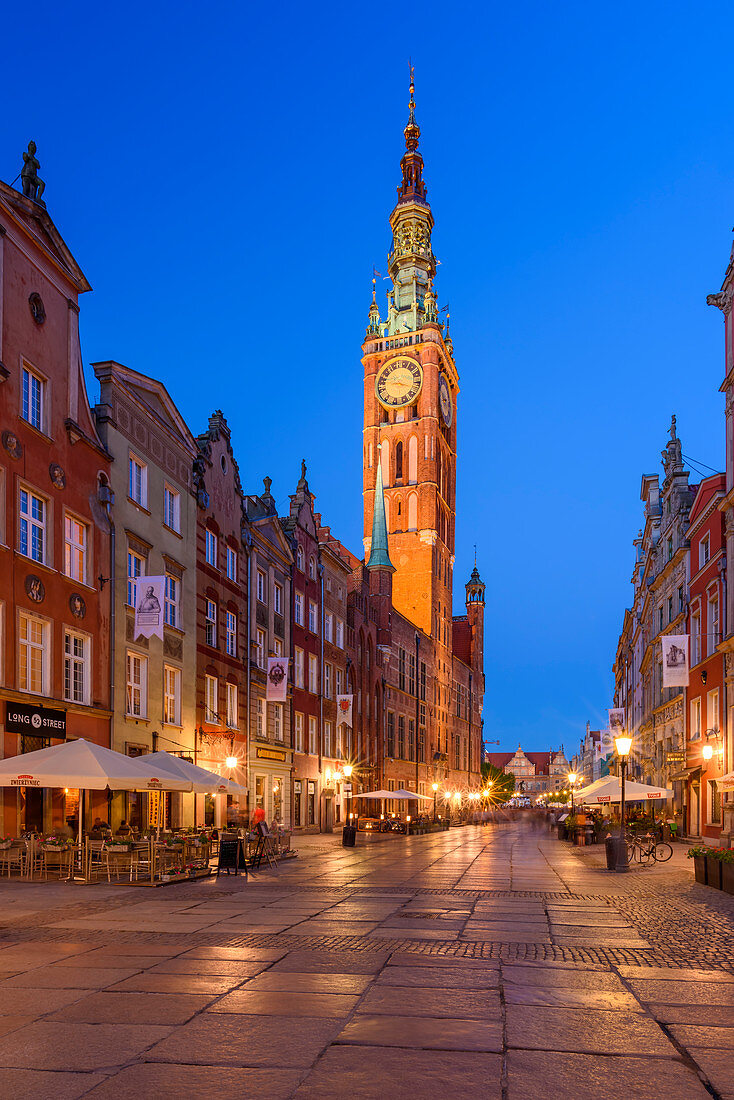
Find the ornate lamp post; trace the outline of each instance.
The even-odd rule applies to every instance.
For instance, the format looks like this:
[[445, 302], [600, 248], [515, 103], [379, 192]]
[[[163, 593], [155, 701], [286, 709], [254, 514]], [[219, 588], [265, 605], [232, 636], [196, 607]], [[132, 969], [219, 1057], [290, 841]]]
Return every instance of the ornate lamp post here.
[[437, 799], [438, 783], [434, 782], [432, 785], [433, 795], [433, 823], [435, 824], [437, 820]]
[[570, 772], [568, 775], [568, 779], [571, 791], [572, 807], [572, 816], [575, 812], [574, 801], [574, 790], [575, 784], [578, 778], [576, 773]]
[[627, 761], [631, 748], [632, 738], [624, 734], [615, 738], [615, 746], [620, 759], [621, 783], [620, 835], [620, 839], [617, 849], [615, 871], [620, 872], [628, 872], [629, 868], [625, 830], [625, 783], [627, 767]]

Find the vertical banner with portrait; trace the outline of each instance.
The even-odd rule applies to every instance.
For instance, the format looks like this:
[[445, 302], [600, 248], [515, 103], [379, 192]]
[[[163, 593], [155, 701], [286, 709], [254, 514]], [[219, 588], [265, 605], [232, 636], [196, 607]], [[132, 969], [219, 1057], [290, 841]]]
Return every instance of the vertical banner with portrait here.
[[289, 660], [283, 657], [268, 657], [266, 696], [267, 702], [284, 702], [287, 697], [287, 684]]
[[689, 635], [666, 635], [661, 638], [662, 648], [663, 687], [686, 687], [689, 682], [689, 667], [688, 663]]
[[608, 710], [609, 722], [610, 741], [613, 742], [614, 738], [622, 734], [625, 729], [625, 708], [614, 708]]
[[337, 720], [338, 724], [345, 724], [351, 728], [352, 724], [352, 712], [353, 694], [341, 694], [337, 696]]
[[163, 638], [165, 576], [140, 576], [137, 581], [135, 616], [135, 638], [157, 636]]

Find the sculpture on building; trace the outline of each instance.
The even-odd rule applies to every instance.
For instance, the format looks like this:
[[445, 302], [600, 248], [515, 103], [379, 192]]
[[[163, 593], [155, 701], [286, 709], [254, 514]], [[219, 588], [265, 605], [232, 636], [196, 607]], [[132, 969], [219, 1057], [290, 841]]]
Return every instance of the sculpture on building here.
[[23, 167], [20, 174], [22, 185], [23, 195], [33, 201], [42, 205], [42, 196], [45, 189], [45, 184], [38, 175], [40, 164], [35, 155], [37, 147], [34, 141], [30, 141], [27, 152], [23, 152]]

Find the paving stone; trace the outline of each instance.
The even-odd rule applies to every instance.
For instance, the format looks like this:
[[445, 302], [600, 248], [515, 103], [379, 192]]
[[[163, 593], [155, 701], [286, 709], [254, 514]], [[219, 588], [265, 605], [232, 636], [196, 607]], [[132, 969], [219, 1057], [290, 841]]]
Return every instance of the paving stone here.
[[146, 1063], [126, 1067], [87, 1094], [95, 1100], [139, 1100], [150, 1097], [180, 1096], [201, 1098], [240, 1097], [250, 1100], [285, 1100], [292, 1095], [302, 1071], [294, 1070], [239, 1068], [228, 1066], [209, 1066]]
[[713, 1049], [709, 1047], [692, 1047], [687, 1052], [701, 1069], [722, 1100], [729, 1100], [734, 1097], [734, 1076], [732, 1072], [732, 1055], [730, 1050]]
[[224, 1013], [253, 1014], [263, 1016], [291, 1016], [321, 1018], [337, 1018], [346, 1017], [356, 1005], [358, 997], [346, 995], [303, 992], [278, 992], [270, 990], [263, 991], [244, 989], [227, 994], [214, 1004], [211, 1011]]
[[566, 1009], [562, 1012], [555, 1008], [534, 1007], [522, 1005], [508, 1005], [506, 1009], [507, 1043], [510, 1048], [606, 1054], [634, 1054], [674, 1056], [674, 1048], [655, 1022], [642, 1014], [614, 1011]]
[[398, 1049], [383, 1047], [331, 1046], [295, 1093], [295, 1100], [344, 1100], [345, 1095], [362, 1100], [383, 1100], [387, 1097], [419, 1097], [423, 1100], [445, 1100], [450, 1093], [451, 1100], [501, 1100], [501, 1057], [497, 1054]]
[[535, 987], [525, 984], [508, 984], [504, 987], [504, 997], [508, 1004], [546, 1007], [593, 1008], [612, 1011], [639, 1012], [644, 1011], [632, 994], [627, 992], [613, 992], [589, 988], [582, 989], [551, 985]]
[[507, 1056], [508, 1094], [510, 1100], [539, 1100], [539, 1081], [551, 1084], [548, 1093], [554, 1100], [576, 1100], [580, 1097], [598, 1097], [604, 1100], [677, 1100], [710, 1100], [710, 1095], [691, 1068], [679, 1061], [625, 1056], [607, 1057], [569, 1053], [550, 1053], [546, 1051], [510, 1050]]
[[441, 1018], [477, 1018], [482, 1019], [499, 1018], [501, 1011], [499, 992], [486, 990], [464, 990], [433, 988], [412, 988], [409, 995], [400, 987], [382, 985], [373, 987], [360, 1002], [358, 1012], [363, 1013]]
[[644, 1002], [662, 1002], [668, 1004], [691, 1004], [716, 1005], [730, 1007], [734, 1006], [734, 985], [727, 983], [692, 982], [667, 980], [629, 979], [629, 986], [638, 998]]
[[647, 1010], [659, 1021], [665, 1023], [675, 1023], [728, 1028], [734, 1028], [734, 1007], [727, 1007], [704, 1005], [670, 1005], [653, 1003], [646, 1005]]
[[437, 1019], [414, 1016], [392, 1016], [357, 1014], [338, 1035], [337, 1042], [374, 1046], [387, 1046], [423, 1049], [502, 1052], [502, 1026], [500, 1021], [490, 1021], [474, 1019]]
[[730, 973], [720, 970], [689, 969], [681, 968], [648, 966], [650, 967], [621, 965], [615, 968], [621, 976], [631, 979], [650, 979], [680, 981], [693, 981], [734, 984], [734, 972]]
[[611, 972], [596, 971], [569, 967], [565, 968], [505, 964], [502, 968], [503, 983], [535, 987], [557, 986], [563, 988], [587, 989], [596, 991], [625, 992], [625, 986], [617, 975]]
[[371, 975], [357, 974], [336, 974], [300, 973], [285, 971], [276, 972], [271, 970], [249, 980], [244, 988], [247, 992], [252, 991], [298, 992], [307, 993], [360, 995], [364, 991], [373, 979]]
[[213, 997], [185, 994], [118, 992], [108, 991], [93, 994], [62, 1009], [48, 1018], [59, 1022], [112, 1023], [126, 1023], [172, 1025], [184, 1023], [212, 1002]]
[[285, 971], [327, 973], [331, 972], [342, 973], [375, 973], [381, 969], [386, 962], [387, 954], [382, 952], [361, 953], [345, 951], [322, 951], [294, 950], [272, 966], [273, 971]]
[[145, 971], [149, 976], [170, 975], [184, 975], [188, 974], [200, 977], [226, 976], [242, 981], [259, 973], [271, 964], [265, 960], [258, 961], [254, 960], [233, 961], [226, 959], [202, 959], [180, 956], [174, 959], [168, 960]]
[[113, 969], [88, 967], [84, 968], [60, 967], [49, 966], [28, 971], [0, 982], [0, 1002], [4, 999], [3, 994], [6, 990], [9, 997], [15, 987], [46, 989], [99, 989], [120, 981], [138, 972], [138, 967], [117, 968]]
[[465, 969], [495, 971], [499, 972], [500, 964], [498, 960], [457, 956], [434, 955], [428, 956], [421, 953], [409, 951], [395, 951], [389, 956], [388, 966], [411, 967], [409, 966], [454, 969], [458, 968]]
[[12, 996], [8, 993], [4, 998], [0, 999], [0, 1021], [5, 1014], [15, 1014], [30, 1015], [35, 1018], [57, 1010], [89, 995], [89, 989], [82, 989], [40, 990], [34, 987], [26, 988], [13, 987]]
[[91, 1071], [123, 1065], [154, 1044], [165, 1038], [171, 1031], [170, 1027], [121, 1024], [95, 1024], [77, 1023], [73, 1025], [55, 1022], [38, 1021], [19, 1031], [0, 1038], [0, 1066], [33, 1069]]
[[[720, 1026], [711, 1025], [707, 1026], [683, 1025], [674, 1024], [669, 1029], [674, 1038], [685, 1048], [698, 1047], [704, 1047], [710, 1049], [728, 1050], [734, 1052], [734, 1027]], [[734, 1057], [732, 1057], [732, 1082], [731, 1087], [734, 1092]]]
[[63, 1072], [48, 1072], [17, 1068], [0, 1069], [0, 1096], [11, 1097], [15, 1100], [37, 1100], [41, 1097], [52, 1097], [56, 1100], [77, 1100], [105, 1078], [102, 1074]]
[[288, 952], [284, 949], [209, 946], [190, 949], [181, 954], [181, 959], [224, 960], [236, 962], [245, 961], [255, 961], [274, 962], [284, 957]]
[[[389, 966], [382, 971], [377, 979], [379, 985], [425, 988], [452, 989], [497, 989], [499, 985], [499, 970], [486, 968], [471, 969], [461, 966], [457, 962], [456, 966], [450, 968], [430, 965], [416, 966]], [[432, 963], [433, 959], [425, 959], [424, 963]]]
[[205, 1012], [147, 1051], [146, 1060], [153, 1061], [209, 1065], [268, 1066], [277, 1068], [310, 1067], [339, 1030], [339, 1021], [298, 1017], [262, 1016]]
[[212, 997], [226, 993], [239, 986], [246, 979], [216, 975], [201, 976], [188, 974], [160, 974], [152, 975], [146, 971], [108, 987], [108, 991], [118, 993], [130, 993], [193, 994]]

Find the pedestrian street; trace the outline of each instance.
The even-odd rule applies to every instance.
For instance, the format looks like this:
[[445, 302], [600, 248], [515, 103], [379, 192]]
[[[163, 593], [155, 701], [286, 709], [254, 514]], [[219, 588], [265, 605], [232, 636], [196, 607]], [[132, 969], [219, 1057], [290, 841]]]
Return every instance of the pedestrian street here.
[[681, 844], [669, 864], [617, 874], [607, 872], [599, 845], [579, 850], [519, 822], [458, 828], [421, 836], [361, 837], [353, 850], [326, 834], [298, 838], [299, 857], [247, 877], [229, 876], [159, 888], [2, 881], [0, 897], [0, 1095], [113, 1098], [178, 1095], [357, 1100], [390, 1096], [523, 1100], [551, 1095], [559, 1100], [585, 1095], [644, 1100], [734, 1096], [734, 897], [697, 885]]

